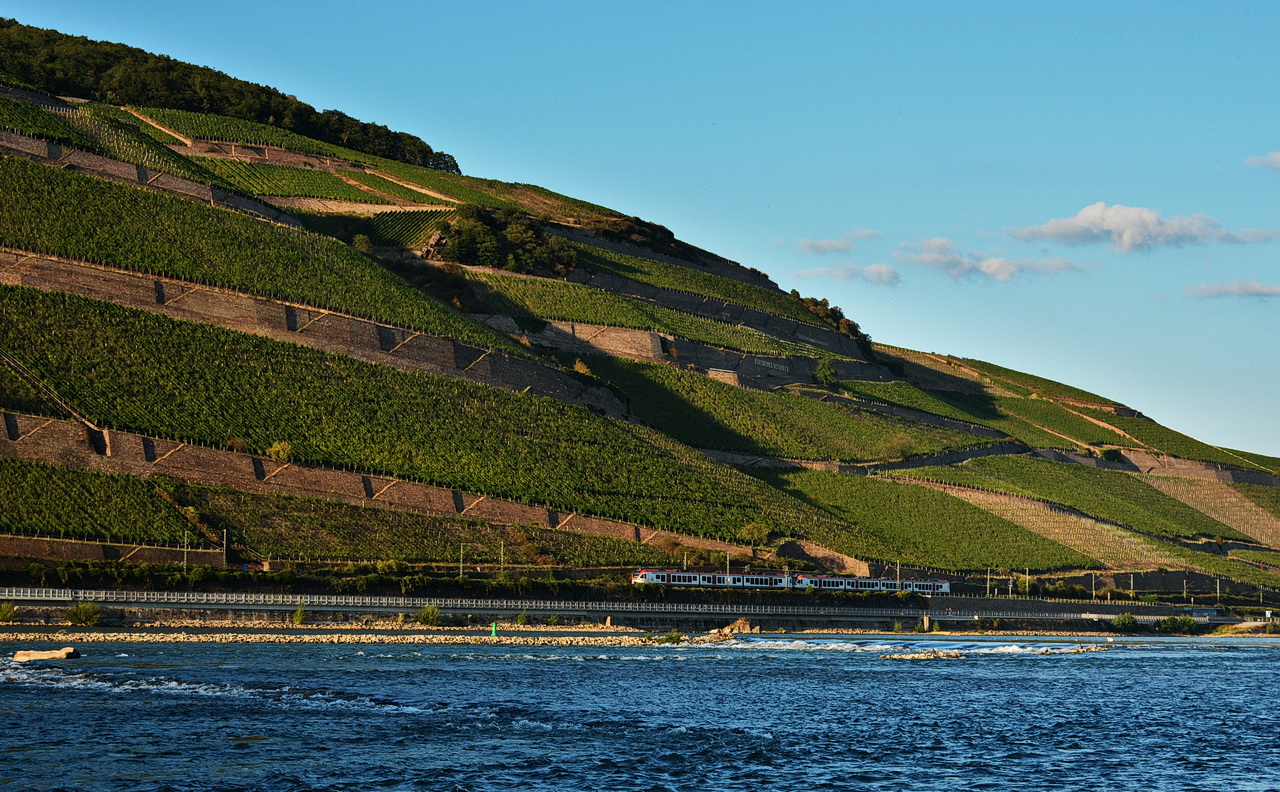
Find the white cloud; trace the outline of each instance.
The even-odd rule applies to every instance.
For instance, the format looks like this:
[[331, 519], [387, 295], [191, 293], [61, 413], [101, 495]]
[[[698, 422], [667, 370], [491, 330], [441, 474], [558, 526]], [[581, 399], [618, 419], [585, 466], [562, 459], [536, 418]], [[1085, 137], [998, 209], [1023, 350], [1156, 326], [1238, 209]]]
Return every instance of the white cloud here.
[[877, 231], [869, 229], [863, 229], [846, 233], [837, 238], [832, 238], [816, 240], [804, 239], [797, 240], [797, 244], [808, 252], [820, 255], [833, 252], [846, 252], [851, 251], [855, 248], [854, 240], [860, 241], [879, 238], [883, 235]]
[[1177, 216], [1164, 219], [1153, 209], [1120, 205], [1107, 206], [1103, 201], [1084, 207], [1074, 217], [1053, 219], [1043, 225], [1010, 229], [1009, 234], [1020, 240], [1046, 240], [1072, 245], [1080, 245], [1110, 242], [1115, 250], [1126, 253], [1161, 246], [1180, 246], [1215, 242], [1236, 243], [1258, 243], [1280, 236], [1280, 231], [1264, 229], [1246, 229], [1238, 233], [1224, 229], [1217, 221], [1207, 215]]
[[1064, 258], [1032, 259], [1026, 258], [1010, 258], [978, 252], [962, 253], [958, 244], [945, 238], [935, 238], [922, 241], [913, 245], [905, 245], [893, 255], [904, 263], [938, 269], [956, 278], [971, 275], [982, 275], [1000, 281], [1008, 281], [1024, 272], [1051, 273], [1082, 270], [1083, 268]]
[[834, 267], [823, 267], [799, 271], [794, 273], [797, 277], [806, 278], [826, 278], [840, 280], [860, 279], [883, 285], [897, 285], [900, 281], [899, 273], [890, 265], [882, 263], [876, 263], [865, 267], [851, 264], [847, 264]]
[[1186, 291], [1188, 296], [1199, 297], [1217, 297], [1232, 296], [1265, 298], [1280, 296], [1280, 286], [1266, 286], [1256, 280], [1251, 281], [1236, 281], [1225, 284], [1204, 284], [1188, 287]]
[[1249, 166], [1265, 168], [1275, 170], [1280, 170], [1280, 152], [1271, 152], [1266, 155], [1249, 157], [1245, 160], [1245, 164]]

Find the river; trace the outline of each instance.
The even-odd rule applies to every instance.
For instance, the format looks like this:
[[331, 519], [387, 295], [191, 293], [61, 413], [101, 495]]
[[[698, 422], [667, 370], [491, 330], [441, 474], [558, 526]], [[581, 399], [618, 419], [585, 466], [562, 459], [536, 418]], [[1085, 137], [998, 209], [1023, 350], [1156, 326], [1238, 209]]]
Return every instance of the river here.
[[[561, 647], [83, 643], [79, 660], [17, 664], [0, 659], [0, 790], [443, 790], [876, 790], [1280, 790], [1279, 640], [1115, 638], [1111, 651], [1075, 654], [1067, 650], [1099, 639], [940, 638], [892, 636], [748, 636], [716, 645], [572, 649]], [[881, 655], [925, 648], [959, 651], [964, 658], [932, 661], [883, 659]], [[27, 647], [0, 644], [0, 658]]]

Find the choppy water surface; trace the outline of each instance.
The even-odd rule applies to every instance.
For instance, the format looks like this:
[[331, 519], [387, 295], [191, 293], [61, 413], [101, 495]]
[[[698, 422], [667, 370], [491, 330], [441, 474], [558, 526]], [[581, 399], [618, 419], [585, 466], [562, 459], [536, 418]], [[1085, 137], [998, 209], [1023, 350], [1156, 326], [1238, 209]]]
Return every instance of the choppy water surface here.
[[[1072, 642], [989, 640], [946, 641], [889, 637], [751, 639], [705, 647], [574, 649], [557, 648], [171, 644], [82, 644], [83, 659], [21, 666], [0, 659], [0, 789], [83, 790], [629, 790], [832, 789], [848, 790], [1109, 789], [1142, 790], [1280, 790], [1280, 710], [1276, 705], [1280, 643], [1261, 640], [1117, 640], [1115, 651], [1068, 655]], [[952, 648], [969, 654], [959, 661], [881, 660], [882, 653]], [[5, 659], [21, 647], [0, 645]]]

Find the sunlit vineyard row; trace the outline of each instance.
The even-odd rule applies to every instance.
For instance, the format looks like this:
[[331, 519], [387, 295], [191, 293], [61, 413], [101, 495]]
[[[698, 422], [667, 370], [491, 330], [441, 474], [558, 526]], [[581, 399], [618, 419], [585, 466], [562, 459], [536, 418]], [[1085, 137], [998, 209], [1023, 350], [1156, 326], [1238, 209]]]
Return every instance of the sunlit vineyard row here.
[[1242, 560], [1209, 552], [1202, 552], [1174, 544], [1164, 544], [1161, 549], [1183, 562], [1208, 574], [1269, 588], [1273, 590], [1280, 589], [1280, 574], [1264, 570]]
[[850, 549], [857, 557], [961, 571], [985, 569], [989, 567], [1046, 570], [1100, 567], [1097, 561], [941, 491], [889, 481], [822, 471], [758, 473], [762, 479], [828, 511], [854, 526], [850, 531]]
[[933, 480], [1036, 498], [1065, 505], [1090, 515], [1121, 524], [1152, 535], [1181, 538], [1214, 537], [1253, 541], [1248, 537], [1126, 473], [1067, 463], [1059, 463], [1029, 456], [1001, 456], [970, 460], [958, 465], [929, 467], [899, 471], [895, 475]]
[[788, 294], [683, 266], [623, 254], [577, 243], [578, 265], [590, 271], [610, 273], [658, 287], [703, 295], [784, 317], [809, 325], [822, 326], [822, 322], [797, 299]]
[[0, 96], [0, 129], [15, 132], [44, 140], [90, 151], [102, 153], [96, 142], [62, 118], [33, 104]]
[[801, 505], [749, 483], [744, 475], [718, 465], [714, 476], [689, 464], [684, 452], [658, 448], [638, 428], [599, 417], [582, 408], [543, 398], [371, 364], [306, 348], [57, 293], [0, 286], [0, 347], [9, 350], [99, 425], [216, 447], [238, 445], [260, 454], [285, 441], [298, 462], [356, 469], [530, 503], [718, 538], [734, 537], [743, 524], [764, 520], [799, 531], [828, 523]]
[[201, 521], [220, 534], [226, 528], [233, 545], [259, 557], [276, 559], [373, 561], [394, 560], [416, 563], [448, 563], [463, 559], [469, 564], [554, 564], [578, 566], [605, 566], [671, 563], [672, 557], [655, 547], [605, 536], [586, 535], [527, 526], [497, 526], [467, 518], [414, 513], [379, 507], [357, 506], [338, 501], [274, 494], [261, 494], [176, 481], [161, 483], [181, 505], [193, 508]]
[[453, 213], [449, 210], [424, 210], [422, 211], [383, 212], [373, 216], [363, 223], [364, 231], [375, 245], [396, 245], [409, 248], [421, 248], [435, 231], [439, 230]]
[[591, 371], [627, 394], [634, 413], [654, 427], [691, 446], [808, 459], [859, 461], [890, 459], [992, 442], [972, 435], [915, 423], [877, 413], [839, 407], [794, 394], [747, 390], [672, 367], [601, 356], [584, 358]]
[[342, 175], [380, 192], [411, 203], [440, 205], [446, 202], [440, 198], [404, 186], [373, 173], [353, 170], [349, 171], [343, 170]]
[[121, 107], [97, 102], [89, 102], [79, 106], [81, 109], [95, 116], [113, 120], [123, 124], [133, 126], [142, 134], [161, 144], [180, 144], [182, 141], [134, 115]]
[[333, 173], [325, 170], [293, 167], [266, 163], [252, 163], [219, 158], [200, 157], [191, 159], [244, 191], [259, 196], [301, 197], [386, 205], [391, 202], [346, 182]]
[[1118, 403], [1104, 397], [1055, 381], [1003, 367], [980, 360], [965, 358], [955, 358], [962, 364], [976, 370], [989, 377], [1001, 380], [1000, 384], [1005, 385], [1012, 384], [1025, 390], [1029, 390], [1050, 398], [1061, 398], [1103, 405], [1114, 405]]
[[1037, 398], [1005, 398], [997, 399], [999, 409], [1036, 425], [1064, 435], [1083, 444], [1132, 446], [1133, 442], [1110, 429], [1092, 422], [1051, 401]]
[[1280, 520], [1280, 487], [1270, 487], [1261, 485], [1244, 483], [1234, 483], [1230, 485], [1256, 505]]
[[10, 458], [0, 458], [0, 492], [4, 492], [4, 508], [0, 509], [0, 533], [53, 538], [68, 538], [144, 544], [205, 546], [189, 522], [159, 496], [153, 486], [135, 477], [87, 471]]
[[792, 354], [825, 355], [814, 348], [779, 340], [753, 329], [728, 324], [635, 300], [578, 284], [543, 278], [525, 278], [485, 273], [469, 275], [472, 279], [489, 287], [487, 298], [494, 313], [512, 316], [585, 323], [662, 332], [708, 345], [755, 354], [781, 356]]
[[510, 340], [479, 325], [396, 277], [377, 263], [333, 239], [261, 221], [166, 194], [141, 190], [13, 157], [0, 157], [0, 192], [6, 207], [0, 214], [0, 245], [80, 259], [295, 301], [519, 354], [525, 352]]
[[364, 163], [405, 181], [451, 196], [460, 201], [495, 208], [513, 207], [517, 204], [487, 192], [480, 185], [485, 181], [391, 160], [311, 139], [282, 128], [231, 118], [185, 111], [154, 108], [136, 108], [142, 113], [174, 131], [192, 138], [216, 141], [274, 146], [305, 154], [338, 158], [350, 162]]

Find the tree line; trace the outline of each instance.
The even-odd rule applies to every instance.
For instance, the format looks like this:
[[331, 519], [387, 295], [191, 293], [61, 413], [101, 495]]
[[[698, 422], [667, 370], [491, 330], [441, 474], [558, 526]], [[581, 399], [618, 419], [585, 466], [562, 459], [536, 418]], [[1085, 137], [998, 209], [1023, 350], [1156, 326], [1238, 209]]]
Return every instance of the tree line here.
[[0, 18], [0, 80], [61, 96], [75, 96], [120, 105], [153, 106], [215, 114], [277, 126], [305, 136], [386, 158], [460, 174], [455, 157], [435, 150], [418, 137], [378, 124], [360, 121], [337, 110], [321, 110], [273, 88], [237, 79], [211, 68], [198, 66], [129, 46], [23, 25], [12, 19]]

